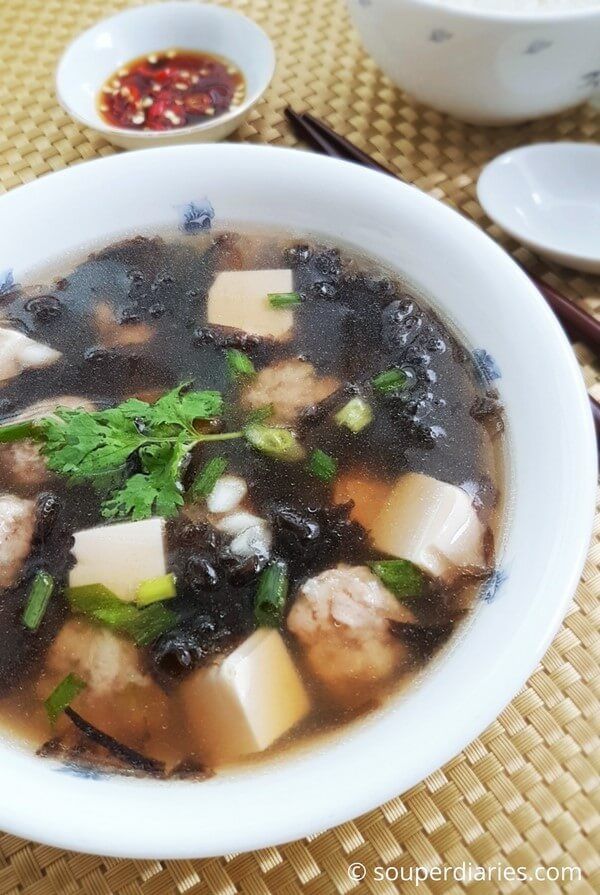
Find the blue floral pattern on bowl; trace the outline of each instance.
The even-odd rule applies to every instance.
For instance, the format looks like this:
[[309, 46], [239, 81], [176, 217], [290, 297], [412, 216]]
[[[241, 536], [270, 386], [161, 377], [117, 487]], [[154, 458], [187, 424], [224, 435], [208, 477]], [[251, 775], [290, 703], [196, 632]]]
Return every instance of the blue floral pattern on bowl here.
[[66, 774], [89, 780], [99, 780], [111, 776], [110, 772], [84, 765], [80, 765], [75, 762], [64, 762], [64, 763], [56, 769], [58, 773]]
[[183, 231], [189, 234], [193, 234], [209, 230], [215, 215], [214, 208], [208, 199], [205, 198], [199, 201], [191, 201], [184, 207], [181, 227]]
[[596, 89], [600, 89], [600, 69], [588, 72], [582, 76], [582, 82], [584, 87], [588, 88]]
[[475, 369], [481, 380], [484, 385], [488, 384], [496, 380], [500, 379], [502, 375], [499, 367], [492, 355], [484, 349], [475, 349], [472, 354]]
[[554, 42], [543, 38], [538, 38], [531, 41], [525, 51], [525, 55], [535, 55], [538, 53], [550, 48]]
[[443, 43], [449, 40], [453, 37], [452, 33], [443, 28], [435, 28], [430, 32], [429, 41], [436, 43]]
[[0, 272], [0, 296], [8, 294], [17, 286], [14, 276], [13, 268], [9, 268]]
[[508, 573], [503, 569], [496, 569], [485, 582], [481, 591], [481, 599], [487, 603], [492, 603], [497, 597], [500, 589], [508, 578]]

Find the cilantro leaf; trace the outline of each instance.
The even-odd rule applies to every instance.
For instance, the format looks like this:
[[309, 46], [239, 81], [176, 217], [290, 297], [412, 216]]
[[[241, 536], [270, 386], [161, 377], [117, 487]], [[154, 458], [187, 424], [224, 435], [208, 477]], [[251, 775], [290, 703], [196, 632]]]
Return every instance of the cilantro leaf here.
[[133, 421], [124, 417], [118, 407], [110, 410], [91, 413], [78, 410], [58, 409], [54, 417], [46, 417], [38, 423], [40, 432], [43, 439], [42, 452], [46, 456], [49, 468], [54, 471], [78, 480], [104, 475], [122, 469], [130, 455], [140, 448], [146, 438], [138, 430]]
[[[176, 514], [184, 501], [181, 481], [191, 450], [203, 440], [238, 437], [236, 433], [203, 435], [194, 428], [195, 420], [216, 418], [224, 411], [221, 393], [214, 391], [191, 391], [188, 383], [170, 391], [152, 405], [132, 397], [113, 409], [92, 412], [62, 408], [53, 415], [40, 421], [38, 434], [49, 468], [78, 482], [89, 481], [108, 495], [101, 506], [104, 518], [130, 517], [135, 520], [146, 518], [154, 514], [169, 516]], [[137, 470], [127, 478], [131, 460], [135, 461]]]
[[197, 392], [189, 391], [189, 384], [183, 384], [164, 395], [151, 407], [151, 423], [156, 424], [162, 424], [183, 425], [189, 428], [193, 425], [194, 421], [199, 419], [204, 420], [217, 418], [222, 415], [223, 407], [222, 395], [216, 391], [207, 391]]

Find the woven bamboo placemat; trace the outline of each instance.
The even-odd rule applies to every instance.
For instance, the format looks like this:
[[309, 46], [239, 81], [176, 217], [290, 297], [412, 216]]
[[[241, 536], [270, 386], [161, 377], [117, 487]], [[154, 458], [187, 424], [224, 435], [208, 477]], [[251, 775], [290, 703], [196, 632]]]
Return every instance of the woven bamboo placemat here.
[[[414, 789], [353, 822], [304, 841], [249, 854], [185, 862], [125, 861], [69, 853], [0, 834], [0, 895], [177, 895], [281, 895], [397, 892], [490, 895], [507, 892], [590, 895], [600, 890], [600, 754], [598, 681], [600, 565], [600, 508], [592, 545], [575, 601], [555, 641], [523, 690], [493, 724], [461, 754]], [[600, 313], [600, 281], [542, 263], [506, 238], [487, 220], [475, 198], [475, 182], [482, 163], [508, 147], [537, 140], [599, 140], [600, 113], [587, 106], [557, 118], [500, 130], [468, 127], [411, 102], [382, 75], [360, 47], [341, 0], [232, 0], [230, 4], [255, 18], [268, 32], [278, 48], [278, 71], [269, 92], [234, 138], [251, 142], [295, 145], [282, 114], [286, 104], [312, 111], [413, 183], [471, 216], [522, 261], [588, 309]], [[53, 69], [62, 48], [71, 37], [98, 19], [129, 4], [124, 0], [0, 0], [0, 193], [50, 171], [115, 151], [104, 140], [73, 122], [58, 106], [52, 90]], [[582, 869], [581, 881], [480, 881], [469, 886], [453, 879], [417, 883], [377, 881], [372, 870], [377, 865], [401, 867], [405, 878], [414, 866], [461, 866], [463, 862], [479, 865], [574, 867]], [[600, 399], [600, 371], [588, 350], [575, 346], [589, 388]], [[349, 879], [348, 866], [356, 860], [367, 865], [367, 878], [360, 884]]]

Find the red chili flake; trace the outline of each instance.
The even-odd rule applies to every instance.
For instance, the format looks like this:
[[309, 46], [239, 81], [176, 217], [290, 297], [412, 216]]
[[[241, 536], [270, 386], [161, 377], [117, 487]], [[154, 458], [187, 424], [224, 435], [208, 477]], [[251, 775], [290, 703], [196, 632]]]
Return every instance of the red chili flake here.
[[[149, 54], [118, 69], [125, 74], [114, 74], [108, 79], [99, 95], [99, 106], [102, 117], [113, 126], [138, 130], [170, 130], [192, 125], [222, 115], [230, 109], [235, 96], [238, 103], [245, 86], [243, 74], [228, 61], [208, 54], [182, 50], [171, 50]], [[119, 89], [112, 91], [116, 79], [119, 83]]]

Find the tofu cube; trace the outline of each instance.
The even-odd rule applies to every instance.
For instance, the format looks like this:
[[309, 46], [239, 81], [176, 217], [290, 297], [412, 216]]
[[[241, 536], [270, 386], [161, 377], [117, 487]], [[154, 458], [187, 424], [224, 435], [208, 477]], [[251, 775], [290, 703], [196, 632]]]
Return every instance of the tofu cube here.
[[224, 658], [196, 671], [181, 684], [180, 693], [185, 711], [199, 751], [207, 762], [214, 766], [234, 761], [242, 756], [264, 750], [305, 717], [310, 709], [310, 701], [299, 674], [279, 632], [275, 629], [261, 628], [255, 632], [235, 650]]
[[71, 587], [94, 584], [102, 584], [126, 602], [134, 602], [138, 585], [144, 581], [167, 573], [164, 542], [164, 519], [155, 517], [145, 520], [102, 526], [76, 532], [74, 536], [75, 542], [72, 551], [77, 561], [70, 573], [69, 583]]
[[236, 271], [226, 271], [218, 273], [208, 295], [207, 310], [209, 324], [217, 325], [239, 329], [258, 336], [284, 340], [289, 337], [294, 323], [294, 315], [290, 309], [275, 309], [270, 306], [267, 296], [272, 293], [288, 293], [293, 291], [293, 277], [291, 269], [272, 269], [270, 270]]
[[410, 473], [399, 478], [388, 494], [386, 502], [374, 521], [371, 533], [375, 546], [385, 553], [409, 560], [429, 574], [450, 581], [464, 568], [485, 569], [484, 540], [485, 528], [473, 507], [470, 497], [463, 489], [422, 474]]

